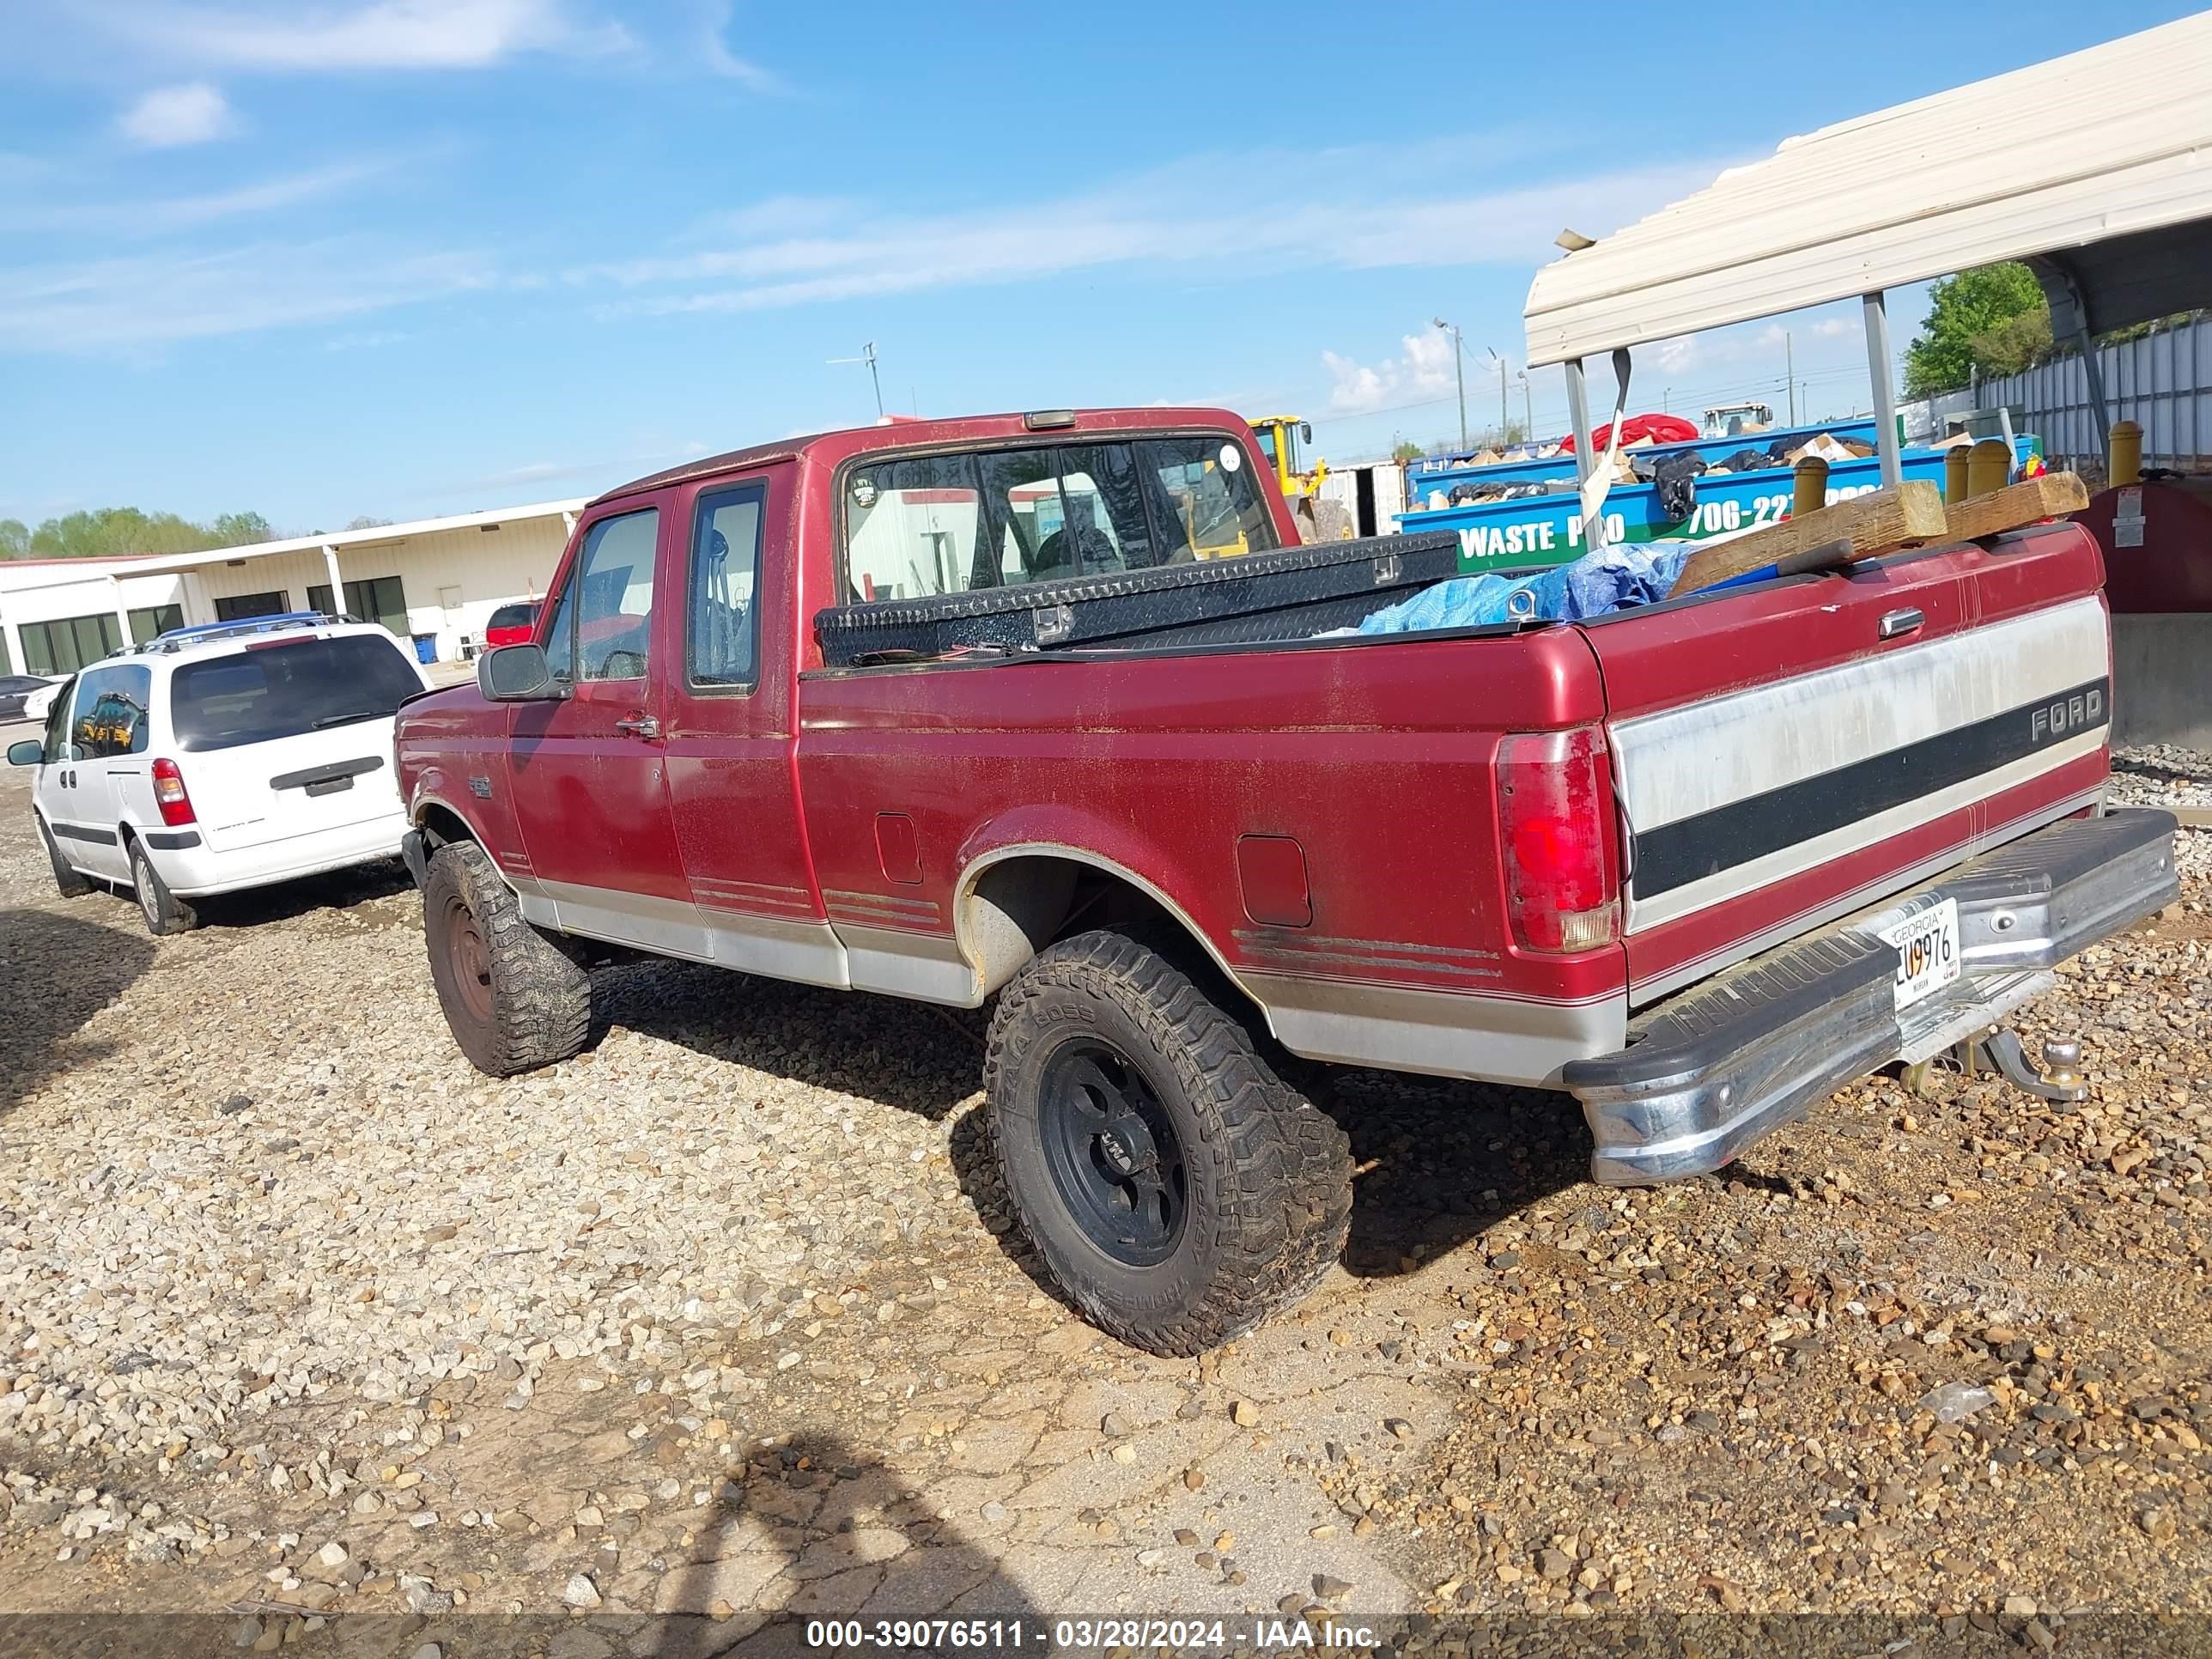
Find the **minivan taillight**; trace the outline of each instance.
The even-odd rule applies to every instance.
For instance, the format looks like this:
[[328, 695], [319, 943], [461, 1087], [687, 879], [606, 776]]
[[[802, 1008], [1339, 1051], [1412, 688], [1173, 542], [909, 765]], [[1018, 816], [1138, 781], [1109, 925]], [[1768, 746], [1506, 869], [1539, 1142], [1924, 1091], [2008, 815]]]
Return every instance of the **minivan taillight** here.
[[1499, 806], [1510, 923], [1516, 942], [1527, 950], [1554, 953], [1578, 952], [1615, 943], [1620, 933], [1620, 907], [1614, 830], [1603, 784], [1607, 750], [1602, 732], [1594, 726], [1563, 732], [1513, 735], [1503, 739], [1498, 751]]
[[178, 766], [173, 760], [160, 758], [152, 762], [151, 773], [155, 796], [165, 825], [174, 826], [196, 823], [196, 815]]

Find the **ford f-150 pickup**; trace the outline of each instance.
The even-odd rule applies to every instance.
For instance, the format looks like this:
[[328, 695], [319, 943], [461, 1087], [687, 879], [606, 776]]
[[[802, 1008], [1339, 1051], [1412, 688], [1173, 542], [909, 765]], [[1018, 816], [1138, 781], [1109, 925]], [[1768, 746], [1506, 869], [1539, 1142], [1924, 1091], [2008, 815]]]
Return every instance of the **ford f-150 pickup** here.
[[1024, 1224], [1070, 1298], [1104, 1329], [1158, 1352], [1200, 1352], [1304, 1293], [1339, 1255], [1351, 1207], [1347, 1139], [1316, 1101], [1334, 1066], [1374, 1067], [1566, 1090], [1582, 1103], [1600, 1182], [1638, 1184], [1714, 1170], [1855, 1076], [1984, 1035], [2049, 983], [2057, 963], [2177, 896], [2168, 815], [2104, 810], [2111, 664], [2097, 547], [2069, 523], [1735, 586], [1589, 621], [1364, 636], [1348, 627], [1397, 597], [1430, 544], [1410, 536], [1304, 549], [1246, 424], [1226, 410], [1152, 408], [902, 422], [768, 445], [702, 460], [610, 491], [583, 512], [530, 641], [487, 653], [476, 682], [410, 701], [395, 738], [433, 976], [459, 1048], [495, 1076], [559, 1062], [586, 1041], [592, 965], [640, 951], [815, 984], [993, 1010], [983, 1072], [998, 1156]]

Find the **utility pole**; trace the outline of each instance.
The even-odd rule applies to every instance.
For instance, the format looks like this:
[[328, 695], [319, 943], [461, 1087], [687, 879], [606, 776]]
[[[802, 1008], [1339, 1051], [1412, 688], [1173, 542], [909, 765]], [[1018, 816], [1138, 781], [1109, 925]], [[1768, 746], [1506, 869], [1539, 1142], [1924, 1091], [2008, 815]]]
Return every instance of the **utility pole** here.
[[1492, 348], [1486, 349], [1497, 365], [1500, 388], [1500, 422], [1498, 430], [1499, 442], [1502, 448], [1507, 440], [1510, 420], [1508, 410], [1508, 367], [1504, 359]]
[[1797, 423], [1796, 386], [1794, 376], [1794, 344], [1790, 332], [1785, 330], [1785, 371], [1788, 385], [1790, 424], [1794, 428]]
[[869, 367], [879, 422], [884, 416], [876, 349], [872, 341], [866, 343], [860, 356], [828, 360], [829, 364], [835, 365], [864, 362]]
[[1518, 375], [1523, 393], [1524, 410], [1524, 440], [1534, 443], [1533, 408], [1529, 380], [1527, 371], [1523, 369]]
[[1671, 413], [1671, 386], [1662, 389], [1662, 413]]
[[1431, 319], [1436, 327], [1450, 334], [1455, 344], [1455, 374], [1458, 393], [1461, 450], [1464, 453], [1468, 447], [1463, 368], [1463, 343], [1459, 328], [1437, 317]]

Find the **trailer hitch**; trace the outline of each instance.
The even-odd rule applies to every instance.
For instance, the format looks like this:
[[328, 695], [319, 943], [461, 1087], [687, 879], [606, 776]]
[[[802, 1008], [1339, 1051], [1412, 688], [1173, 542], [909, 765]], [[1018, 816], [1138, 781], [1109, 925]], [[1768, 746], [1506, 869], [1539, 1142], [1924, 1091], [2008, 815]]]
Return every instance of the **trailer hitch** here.
[[2087, 1081], [2080, 1070], [2081, 1047], [2078, 1042], [2051, 1040], [2043, 1044], [2044, 1069], [2039, 1073], [2029, 1063], [2017, 1034], [2008, 1029], [2000, 1029], [1980, 1041], [1979, 1045], [2006, 1079], [2022, 1091], [2045, 1099], [2069, 1103], [2081, 1101], [2087, 1097]]

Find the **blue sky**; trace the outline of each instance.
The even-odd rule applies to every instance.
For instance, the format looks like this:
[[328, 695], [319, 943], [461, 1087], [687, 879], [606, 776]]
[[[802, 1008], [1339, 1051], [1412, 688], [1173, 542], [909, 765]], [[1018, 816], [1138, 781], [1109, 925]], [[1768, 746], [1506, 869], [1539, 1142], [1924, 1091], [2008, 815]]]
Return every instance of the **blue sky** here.
[[[124, 503], [199, 516], [251, 507], [290, 532], [586, 494], [688, 454], [873, 417], [866, 369], [830, 362], [876, 342], [887, 404], [934, 414], [1065, 404], [1198, 400], [1306, 415], [1333, 459], [1456, 433], [1450, 347], [1432, 317], [1462, 327], [1472, 424], [1495, 422], [1499, 353], [1519, 417], [1520, 306], [1562, 225], [1601, 235], [1799, 131], [2185, 15], [2185, 5], [1945, 7], [1357, 7], [764, 5], [706, 0], [0, 0], [0, 518]], [[1753, 325], [1638, 353], [1637, 408], [1758, 395], [1783, 407], [1781, 325]], [[1787, 319], [1809, 415], [1867, 406], [1855, 305]], [[1556, 369], [1530, 386], [1539, 430], [1565, 424]], [[1915, 292], [1892, 298], [1900, 346], [1923, 304]]]

